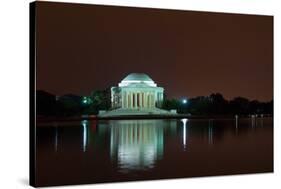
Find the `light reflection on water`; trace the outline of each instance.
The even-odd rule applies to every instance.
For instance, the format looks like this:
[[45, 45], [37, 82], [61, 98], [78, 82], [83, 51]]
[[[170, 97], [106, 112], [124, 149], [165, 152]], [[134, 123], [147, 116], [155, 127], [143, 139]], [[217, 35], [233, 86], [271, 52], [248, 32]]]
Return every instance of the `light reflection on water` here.
[[187, 135], [186, 131], [187, 133], [186, 128], [187, 126], [186, 125], [188, 121], [188, 119], [184, 118], [185, 119], [181, 119], [181, 120], [183, 124], [183, 147], [185, 151], [186, 149], [186, 145]]
[[[182, 132], [182, 150], [187, 151], [188, 142], [189, 120], [185, 118], [180, 120], [112, 120], [99, 123], [99, 132], [93, 134], [97, 135], [109, 132], [110, 138], [110, 157], [112, 161], [117, 160], [119, 171], [125, 173], [131, 170], [145, 170], [153, 168], [156, 161], [162, 159], [164, 147], [164, 133], [167, 128], [176, 132]], [[82, 143], [81, 148], [83, 152], [87, 151], [89, 140], [89, 129], [90, 121], [86, 120], [81, 120], [82, 132]], [[209, 146], [213, 144], [213, 124], [214, 120], [209, 118], [207, 129], [207, 138]], [[55, 134], [54, 136], [55, 152], [58, 152], [58, 138], [59, 134], [58, 123], [55, 123]], [[257, 125], [257, 121], [255, 118], [251, 117], [250, 121], [252, 130]], [[235, 119], [235, 132], [237, 135], [238, 129], [239, 119]], [[183, 131], [176, 131], [179, 124]], [[260, 126], [263, 127], [263, 118], [260, 121]]]
[[81, 123], [83, 127], [83, 152], [85, 152], [87, 147], [88, 136], [87, 133], [88, 125], [88, 121], [87, 120], [83, 120]]
[[[223, 164], [225, 168], [224, 172], [231, 170], [241, 169], [247, 165], [243, 161], [248, 162], [256, 161], [254, 166], [249, 165], [247, 170], [251, 170], [256, 166], [258, 170], [270, 170], [272, 166], [271, 158], [272, 140], [272, 118], [254, 118], [250, 117], [247, 119], [240, 119], [216, 120], [212, 119], [196, 120], [191, 119], [151, 120], [105, 120], [103, 121], [83, 120], [79, 122], [63, 122], [47, 123], [38, 127], [37, 138], [37, 162], [43, 175], [47, 174], [59, 183], [61, 176], [56, 174], [51, 170], [60, 169], [62, 173], [67, 175], [69, 167], [75, 167], [74, 171], [71, 176], [75, 175], [78, 179], [82, 173], [91, 176], [99, 181], [99, 170], [102, 170], [110, 180], [121, 178], [120, 174], [128, 176], [133, 173], [137, 173], [156, 172], [164, 177], [169, 174], [169, 170], [175, 169], [173, 174], [186, 175], [196, 175], [198, 169], [205, 170], [204, 164], [208, 162], [201, 161], [208, 157], [209, 162], [216, 162], [213, 168], [211, 164], [206, 164], [209, 170], [214, 170], [214, 173], [220, 173], [221, 169], [217, 169], [215, 165]], [[236, 157], [239, 154], [243, 154], [244, 159], [241, 163], [242, 168], [239, 169], [239, 165], [231, 164], [232, 160], [228, 157]], [[181, 172], [187, 165], [188, 165], [188, 172]], [[256, 146], [260, 146], [258, 150], [254, 150]], [[37, 178], [42, 178], [44, 183], [44, 176]], [[218, 153], [215, 157], [213, 153]]]
[[55, 130], [55, 141], [54, 139], [55, 143], [55, 150], [57, 153], [58, 149], [58, 128], [56, 125]]
[[209, 144], [213, 144], [213, 121], [211, 118], [208, 123], [208, 142]]

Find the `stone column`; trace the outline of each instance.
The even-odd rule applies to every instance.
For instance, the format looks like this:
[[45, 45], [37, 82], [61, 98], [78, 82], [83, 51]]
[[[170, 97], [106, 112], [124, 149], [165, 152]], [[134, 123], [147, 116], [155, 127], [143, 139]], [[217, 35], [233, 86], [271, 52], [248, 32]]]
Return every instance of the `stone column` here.
[[132, 107], [131, 106], [131, 101], [130, 92], [128, 92], [128, 108]]
[[125, 93], [128, 95], [126, 95], [127, 107], [125, 108], [129, 108], [129, 92]]
[[124, 108], [126, 108], [126, 92], [124, 92]]
[[149, 93], [147, 91], [146, 96], [146, 105], [148, 109], [149, 107]]
[[142, 92], [142, 106], [144, 109], [144, 92]]
[[155, 92], [153, 95], [153, 102], [152, 106], [155, 107], [156, 101]]
[[133, 96], [131, 91], [130, 93], [130, 108], [134, 107], [133, 106]]
[[154, 107], [155, 98], [154, 93], [150, 94], [152, 95], [152, 107]]
[[143, 105], [144, 103], [144, 108], [146, 108], [146, 93], [145, 91], [143, 95], [144, 97], [144, 102]]
[[151, 105], [151, 96], [149, 92], [148, 94], [148, 106], [150, 109]]
[[133, 91], [131, 95], [133, 96], [131, 96], [132, 102], [132, 108], [134, 108], [134, 94]]
[[151, 105], [151, 96], [149, 92], [148, 94], [148, 106], [150, 109]]
[[152, 92], [150, 95], [151, 95], [151, 105], [149, 106], [153, 107], [153, 102], [154, 100]]
[[124, 108], [124, 92], [122, 92], [122, 102], [121, 105], [122, 103], [121, 107]]
[[130, 108], [130, 93], [128, 91], [127, 96], [127, 108]]
[[146, 91], [144, 95], [145, 99], [145, 107], [147, 107], [147, 95]]
[[152, 103], [151, 102], [152, 98], [151, 97], [151, 93], [149, 93], [149, 107], [151, 108]]
[[134, 93], [134, 100], [135, 104], [134, 108], [137, 108], [137, 93]]
[[139, 95], [139, 102], [141, 109], [143, 107], [142, 104], [142, 92], [140, 92]]
[[156, 106], [155, 105], [155, 93], [152, 93], [152, 107]]
[[128, 108], [128, 92], [126, 92], [126, 108]]

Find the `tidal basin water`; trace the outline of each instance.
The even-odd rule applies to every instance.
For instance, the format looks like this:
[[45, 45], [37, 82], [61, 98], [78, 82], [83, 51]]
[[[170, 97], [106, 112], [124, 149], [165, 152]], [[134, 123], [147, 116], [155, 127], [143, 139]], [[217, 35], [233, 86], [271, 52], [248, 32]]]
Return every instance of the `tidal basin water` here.
[[113, 120], [87, 121], [38, 123], [36, 130], [36, 175], [36, 183], [41, 186], [51, 185], [74, 184], [108, 182], [171, 178], [251, 173], [273, 172], [273, 123], [272, 118], [245, 118], [243, 119], [204, 119], [131, 120]]

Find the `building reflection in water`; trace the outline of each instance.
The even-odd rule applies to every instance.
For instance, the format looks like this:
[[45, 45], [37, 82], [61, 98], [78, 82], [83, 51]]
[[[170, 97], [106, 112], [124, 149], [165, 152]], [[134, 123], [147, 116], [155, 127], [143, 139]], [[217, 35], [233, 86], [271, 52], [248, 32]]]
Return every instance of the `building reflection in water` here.
[[110, 147], [111, 159], [113, 160], [117, 157], [117, 162], [121, 172], [127, 172], [131, 170], [141, 170], [146, 169], [153, 168], [155, 161], [161, 159], [163, 155], [164, 135], [164, 127], [167, 122], [163, 120], [119, 120], [117, 121], [112, 121], [110, 124]]
[[185, 119], [181, 119], [181, 121], [183, 124], [183, 143], [184, 151], [186, 150], [186, 146], [187, 134], [187, 130], [186, 132], [187, 128], [186, 129], [187, 125], [186, 125], [188, 121], [188, 119], [184, 118]]

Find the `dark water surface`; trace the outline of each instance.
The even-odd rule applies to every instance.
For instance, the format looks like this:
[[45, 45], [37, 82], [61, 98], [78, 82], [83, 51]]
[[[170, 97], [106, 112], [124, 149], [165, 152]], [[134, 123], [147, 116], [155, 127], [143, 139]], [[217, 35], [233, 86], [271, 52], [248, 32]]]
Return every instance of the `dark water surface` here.
[[102, 182], [136, 180], [185, 177], [231, 174], [273, 172], [273, 125], [272, 118], [261, 118], [249, 119], [239, 119], [237, 123], [235, 119], [215, 120], [204, 119], [200, 120], [187, 119], [157, 120], [114, 120], [67, 122], [59, 122], [38, 124], [36, 140], [37, 146], [36, 158], [37, 174], [36, 181], [38, 186], [69, 184], [93, 183]]

